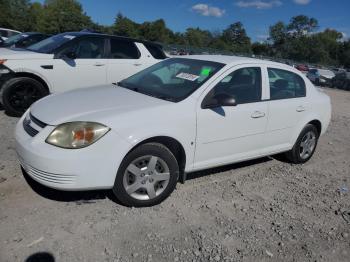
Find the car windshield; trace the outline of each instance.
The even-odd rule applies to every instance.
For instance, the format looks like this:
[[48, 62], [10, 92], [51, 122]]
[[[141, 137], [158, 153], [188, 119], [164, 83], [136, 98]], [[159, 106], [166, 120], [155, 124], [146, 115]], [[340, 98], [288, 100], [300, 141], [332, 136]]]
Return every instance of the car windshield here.
[[68, 33], [63, 33], [65, 34], [60, 34], [50, 37], [31, 46], [27, 48], [28, 50], [41, 53], [53, 53], [55, 49], [56, 49], [64, 44], [69, 41], [73, 40], [76, 36], [76, 35]]
[[222, 68], [226, 65], [215, 62], [181, 58], [171, 58], [173, 59], [168, 59], [154, 65], [136, 74], [118, 83], [119, 86], [130, 89], [137, 92], [157, 98], [174, 102], [178, 102], [186, 98]]

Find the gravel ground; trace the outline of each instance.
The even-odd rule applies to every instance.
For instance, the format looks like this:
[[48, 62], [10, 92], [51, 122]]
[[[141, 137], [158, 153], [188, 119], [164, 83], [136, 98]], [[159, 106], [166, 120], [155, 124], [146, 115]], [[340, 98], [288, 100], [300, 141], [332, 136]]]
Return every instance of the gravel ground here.
[[303, 165], [292, 165], [273, 158], [266, 158], [191, 174], [185, 185], [179, 184], [170, 198], [157, 207], [139, 209], [123, 207], [115, 201], [110, 192], [104, 191], [76, 193], [58, 192], [44, 188], [23, 176], [14, 151], [13, 130], [17, 119], [8, 117], [0, 111], [0, 261], [37, 261], [33, 258], [41, 257], [46, 261], [350, 261], [350, 215], [350, 190], [350, 133], [350, 92], [329, 89], [325, 91], [332, 97], [333, 111], [332, 121], [327, 133], [321, 138], [316, 153], [310, 161]]

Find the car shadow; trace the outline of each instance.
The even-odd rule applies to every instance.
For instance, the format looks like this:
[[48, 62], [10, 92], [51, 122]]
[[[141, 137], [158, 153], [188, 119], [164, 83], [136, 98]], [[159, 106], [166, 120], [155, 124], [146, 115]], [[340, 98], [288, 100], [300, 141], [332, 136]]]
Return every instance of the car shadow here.
[[29, 256], [25, 261], [26, 262], [55, 262], [55, 258], [54, 257], [51, 253], [45, 252], [38, 252]]
[[190, 173], [187, 174], [186, 180], [190, 180], [195, 179], [206, 176], [214, 175], [217, 173], [219, 173], [242, 168], [259, 164], [263, 163], [268, 162], [274, 159], [273, 157], [264, 157], [258, 159], [250, 160], [233, 164], [207, 169]]

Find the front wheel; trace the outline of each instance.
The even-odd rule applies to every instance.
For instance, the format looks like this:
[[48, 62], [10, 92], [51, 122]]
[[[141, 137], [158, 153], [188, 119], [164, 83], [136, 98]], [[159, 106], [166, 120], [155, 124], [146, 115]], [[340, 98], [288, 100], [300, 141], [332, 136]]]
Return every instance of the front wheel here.
[[304, 127], [304, 128], [300, 134], [292, 149], [288, 152], [286, 153], [286, 157], [293, 163], [297, 164], [306, 162], [311, 158], [315, 151], [318, 141], [319, 134], [317, 129], [314, 125], [310, 124], [309, 124]]
[[48, 92], [44, 85], [38, 81], [32, 78], [26, 77], [16, 77], [18, 78], [13, 78], [5, 82], [1, 90], [1, 94], [2, 102], [4, 108], [7, 113], [12, 116], [21, 116], [34, 102], [47, 95], [48, 95]]
[[173, 191], [175, 189], [179, 174], [179, 167], [176, 158], [168, 148], [161, 144], [155, 143], [147, 143], [136, 148], [127, 155], [122, 162], [117, 173], [113, 191], [119, 201], [126, 206], [142, 207], [151, 206], [158, 204], [168, 197]]

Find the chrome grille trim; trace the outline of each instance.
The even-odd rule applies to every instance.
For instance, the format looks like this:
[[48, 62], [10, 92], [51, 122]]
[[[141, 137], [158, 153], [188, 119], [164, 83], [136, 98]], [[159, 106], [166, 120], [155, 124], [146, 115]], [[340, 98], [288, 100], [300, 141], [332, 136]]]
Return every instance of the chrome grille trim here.
[[76, 175], [55, 174], [37, 169], [25, 163], [21, 157], [19, 156], [18, 158], [23, 169], [31, 176], [37, 180], [54, 184], [67, 185], [71, 185], [75, 183], [76, 179]]
[[31, 120], [27, 119], [24, 119], [23, 122], [23, 127], [24, 129], [28, 134], [29, 135], [33, 137], [37, 135], [39, 132], [39, 131], [30, 126]]
[[32, 121], [38, 126], [42, 128], [44, 128], [48, 125], [47, 124], [41, 121], [35, 117], [30, 113], [29, 112], [29, 116], [31, 120]]

